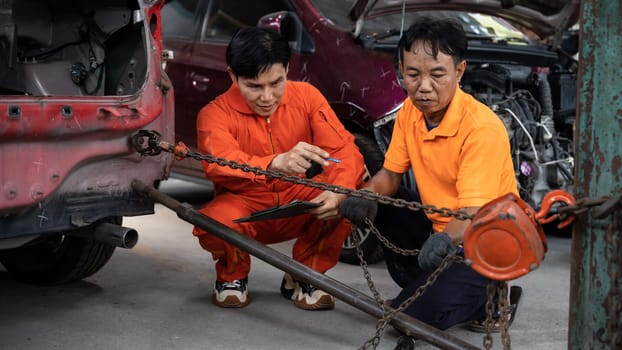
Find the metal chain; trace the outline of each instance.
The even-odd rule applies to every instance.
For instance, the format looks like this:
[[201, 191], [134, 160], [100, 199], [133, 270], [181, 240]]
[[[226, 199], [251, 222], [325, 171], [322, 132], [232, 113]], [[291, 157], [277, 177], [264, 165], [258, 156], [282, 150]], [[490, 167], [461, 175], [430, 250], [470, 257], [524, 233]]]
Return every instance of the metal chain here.
[[392, 251], [405, 256], [414, 256], [419, 254], [420, 249], [409, 249], [411, 250], [401, 248], [397, 246], [384, 237], [377, 229], [373, 224], [369, 218], [365, 218], [365, 221], [369, 228], [371, 233], [385, 246], [392, 250]]
[[483, 339], [483, 345], [486, 350], [490, 350], [493, 345], [493, 339], [491, 333], [494, 326], [494, 302], [495, 286], [494, 281], [490, 281], [487, 285], [487, 295], [486, 308], [485, 331], [485, 335]]
[[[269, 177], [283, 181], [299, 184], [309, 187], [328, 191], [353, 197], [357, 197], [401, 208], [406, 208], [413, 211], [422, 211], [427, 214], [437, 214], [443, 217], [454, 217], [460, 220], [470, 220], [475, 216], [467, 214], [465, 211], [454, 211], [448, 208], [437, 208], [432, 205], [425, 205], [418, 203], [376, 194], [370, 191], [356, 190], [340, 186], [322, 182], [316, 182], [311, 179], [303, 178], [297, 175], [290, 175], [278, 171], [268, 170], [231, 160], [193, 151], [184, 146], [183, 150], [179, 150], [169, 143], [159, 140], [159, 136], [153, 136], [145, 133], [139, 134], [133, 139], [134, 145], [138, 152], [144, 155], [157, 155], [161, 151], [169, 152], [175, 154], [178, 159], [189, 157], [197, 160], [215, 164], [246, 172]], [[148, 137], [148, 147], [144, 146], [144, 137]]]
[[[376, 301], [383, 311], [383, 317], [378, 320], [374, 336], [364, 343], [358, 350], [376, 349], [380, 341], [386, 327], [398, 313], [402, 312], [418, 298], [425, 293], [428, 287], [436, 281], [441, 272], [445, 270], [454, 263], [463, 263], [463, 259], [461, 256], [454, 254], [447, 255], [436, 270], [431, 273], [426, 282], [416, 290], [414, 294], [404, 301], [395, 309], [389, 307], [385, 305], [371, 278], [371, 274], [368, 270], [368, 265], [363, 255], [358, 236], [354, 232], [355, 228], [353, 225], [353, 239], [357, 252], [358, 257], [367, 283]], [[371, 221], [366, 217], [366, 223], [372, 232], [374, 232], [393, 248], [388, 247], [397, 252], [403, 251], [409, 255], [415, 255], [419, 253], [419, 249], [409, 250], [404, 250], [397, 247], [381, 236]]]
[[384, 316], [377, 322], [375, 335], [363, 345], [360, 349], [367, 349], [369, 348], [376, 349], [380, 341], [381, 336], [386, 327], [397, 314], [402, 312], [413, 302], [423, 294], [430, 285], [434, 284], [441, 272], [448, 268], [453, 263], [457, 261], [462, 261], [462, 258], [454, 254], [447, 255], [439, 267], [429, 276], [425, 284], [419, 287], [414, 294], [403, 302], [395, 309], [385, 309]]
[[561, 222], [571, 215], [579, 215], [586, 212], [591, 209], [595, 209], [591, 213], [594, 218], [601, 219], [611, 214], [614, 210], [618, 208], [622, 202], [622, 193], [618, 192], [609, 195], [605, 195], [598, 198], [583, 198], [576, 200], [574, 205], [563, 205], [553, 209], [556, 211]]
[[386, 313], [384, 302], [381, 296], [372, 280], [371, 275], [368, 268], [368, 264], [366, 260], [362, 249], [360, 240], [356, 232], [356, 226], [352, 224], [351, 229], [351, 235], [353, 239], [355, 246], [358, 259], [368, 286], [374, 297], [374, 299], [379, 307]]
[[605, 203], [611, 196], [602, 196], [599, 198], [594, 199], [590, 198], [584, 198], [578, 199], [574, 205], [561, 206], [557, 208], [557, 212], [562, 220], [566, 215], [578, 215], [583, 213], [587, 211], [593, 207], [599, 206]]
[[[487, 350], [491, 349], [493, 345], [492, 331], [495, 326], [495, 320], [498, 321], [501, 333], [501, 337], [503, 348], [505, 350], [511, 350], [511, 341], [509, 331], [510, 324], [509, 320], [510, 314], [510, 310], [508, 300], [508, 286], [506, 282], [502, 281], [496, 281], [490, 280], [487, 287], [486, 318], [484, 322], [485, 330], [485, 335], [483, 341], [484, 348]], [[496, 306], [494, 300], [495, 295], [498, 298]], [[495, 310], [498, 310], [498, 319], [496, 314]]]
[[509, 328], [510, 324], [509, 320], [510, 314], [510, 310], [508, 300], [508, 292], [509, 286], [504, 282], [497, 282], [497, 293], [499, 297], [498, 307], [500, 314], [499, 322], [501, 330], [501, 335], [502, 343], [504, 350], [511, 350], [511, 341], [509, 333]]
[[[460, 210], [455, 211], [445, 207], [439, 208], [433, 206], [380, 195], [368, 191], [351, 189], [322, 182], [318, 182], [295, 175], [289, 175], [278, 171], [266, 170], [246, 164], [193, 151], [181, 143], [178, 148], [167, 142], [161, 140], [161, 135], [154, 131], [141, 130], [132, 137], [132, 142], [136, 150], [142, 155], [158, 155], [162, 151], [173, 153], [178, 160], [188, 157], [198, 160], [216, 164], [220, 166], [225, 166], [243, 171], [266, 176], [283, 181], [290, 182], [350, 196], [376, 201], [381, 204], [391, 205], [400, 208], [406, 208], [412, 211], [422, 211], [427, 214], [437, 214], [443, 217], [454, 217], [459, 220], [471, 220], [474, 216]], [[562, 219], [568, 215], [578, 215], [585, 212], [594, 207], [600, 206], [609, 201], [613, 201], [609, 206], [613, 207], [622, 201], [622, 194], [617, 194], [610, 196], [603, 196], [596, 199], [586, 198], [578, 199], [574, 205], [561, 206], [555, 209]]]

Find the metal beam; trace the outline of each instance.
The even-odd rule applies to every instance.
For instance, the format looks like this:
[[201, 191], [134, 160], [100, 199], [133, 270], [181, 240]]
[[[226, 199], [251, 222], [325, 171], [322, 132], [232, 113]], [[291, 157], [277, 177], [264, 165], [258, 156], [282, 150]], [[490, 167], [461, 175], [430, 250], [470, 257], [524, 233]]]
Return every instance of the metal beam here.
[[[326, 275], [313, 270], [306, 266], [277, 251], [241, 234], [234, 230], [202, 214], [187, 203], [181, 203], [169, 196], [145, 184], [139, 180], [133, 180], [132, 185], [135, 190], [150, 197], [155, 201], [162, 204], [177, 213], [178, 217], [209, 232], [213, 235], [284, 271], [289, 273], [327, 292], [342, 301], [377, 318], [381, 318], [385, 315], [374, 299]], [[478, 349], [479, 348], [447, 333], [415, 319], [403, 313], [398, 313], [390, 323], [414, 335], [418, 338], [443, 349], [468, 350]]]
[[[622, 3], [618, 0], [584, 0], [581, 4], [578, 101], [575, 137], [576, 175], [575, 193], [577, 198], [588, 197], [592, 198], [619, 192], [622, 186]], [[579, 216], [573, 228], [568, 349], [622, 349], [622, 211], [619, 206], [608, 216], [599, 220], [588, 214]]]

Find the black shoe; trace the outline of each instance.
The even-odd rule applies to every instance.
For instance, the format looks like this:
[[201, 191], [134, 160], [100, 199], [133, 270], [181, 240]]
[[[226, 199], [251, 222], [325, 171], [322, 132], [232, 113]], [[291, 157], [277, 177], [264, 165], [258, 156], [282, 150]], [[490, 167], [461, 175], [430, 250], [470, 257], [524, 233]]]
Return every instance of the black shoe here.
[[415, 350], [415, 338], [410, 336], [409, 336], [404, 335], [399, 337], [396, 346], [393, 350]]
[[280, 288], [281, 295], [285, 298], [289, 300], [295, 300], [296, 295], [295, 294], [298, 289], [299, 291], [299, 287], [298, 282], [293, 279], [290, 274], [286, 273], [285, 274], [282, 280]]

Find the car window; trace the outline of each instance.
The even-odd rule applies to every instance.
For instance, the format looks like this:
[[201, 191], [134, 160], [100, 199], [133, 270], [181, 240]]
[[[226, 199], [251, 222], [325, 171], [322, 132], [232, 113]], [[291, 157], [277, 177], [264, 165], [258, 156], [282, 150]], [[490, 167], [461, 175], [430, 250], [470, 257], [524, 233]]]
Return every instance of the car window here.
[[162, 9], [161, 14], [163, 19], [162, 28], [163, 37], [167, 38], [184, 39], [190, 40], [194, 39], [196, 25], [198, 4], [199, 4], [200, 0], [169, 0]]
[[254, 0], [211, 0], [208, 11], [201, 35], [201, 40], [208, 40], [219, 39], [228, 41], [232, 36], [236, 30], [242, 27], [256, 26], [260, 18], [266, 14], [285, 10], [289, 11], [291, 8], [288, 1], [284, 0], [264, 0], [260, 1]]
[[311, 0], [315, 8], [327, 19], [334, 25], [348, 30], [353, 27], [352, 21], [348, 18], [348, 14], [355, 0]]
[[[438, 18], [452, 18], [460, 22], [470, 39], [483, 39], [493, 41], [503, 41], [515, 44], [524, 44], [528, 42], [526, 36], [508, 22], [497, 17], [460, 11], [419, 11], [405, 13], [402, 24], [402, 17], [401, 13], [365, 18], [360, 36], [364, 39], [396, 41], [403, 30], [408, 27], [416, 17], [423, 15]], [[324, 17], [337, 26], [350, 30], [354, 27], [354, 23], [347, 17], [354, 0], [312, 0], [313, 4]]]

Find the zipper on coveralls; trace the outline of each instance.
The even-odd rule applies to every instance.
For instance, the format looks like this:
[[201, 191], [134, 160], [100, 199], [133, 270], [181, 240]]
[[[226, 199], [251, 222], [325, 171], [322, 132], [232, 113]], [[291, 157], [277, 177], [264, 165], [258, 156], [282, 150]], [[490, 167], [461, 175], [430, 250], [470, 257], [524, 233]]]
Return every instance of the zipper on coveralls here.
[[[273, 141], [271, 125], [270, 116], [266, 117], [267, 129], [270, 141], [270, 143], [273, 154], [275, 154], [275, 149]], [[272, 185], [272, 191], [275, 193], [277, 201], [276, 206], [280, 205], [280, 199], [278, 193], [275, 188], [276, 187], [274, 183]]]

